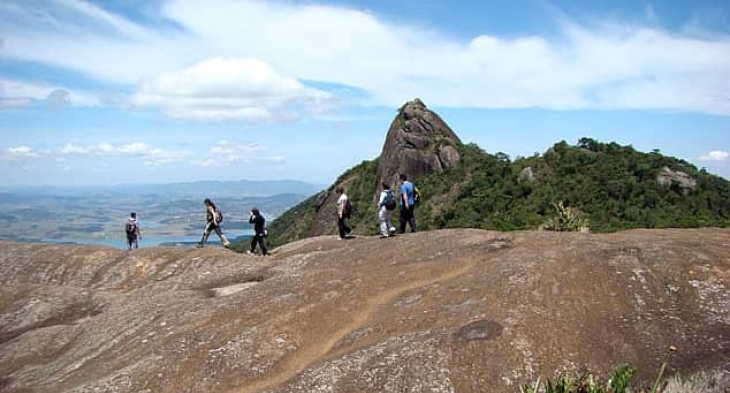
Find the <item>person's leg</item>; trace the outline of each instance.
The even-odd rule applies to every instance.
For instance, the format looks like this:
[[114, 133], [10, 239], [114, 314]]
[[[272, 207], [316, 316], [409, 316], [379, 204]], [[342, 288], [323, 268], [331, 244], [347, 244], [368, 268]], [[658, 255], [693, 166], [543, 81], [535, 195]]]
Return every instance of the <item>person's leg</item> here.
[[388, 211], [385, 208], [381, 207], [378, 216], [380, 224], [380, 231], [381, 237], [384, 237], [388, 235], [389, 225], [388, 227], [387, 220], [387, 215]]
[[258, 234], [255, 234], [252, 238], [250, 244], [250, 249], [249, 249], [251, 253], [255, 252], [257, 242]]
[[415, 208], [416, 207], [412, 206], [409, 209], [409, 223], [411, 230], [412, 233], [417, 231], [415, 217]]
[[399, 228], [398, 232], [402, 234], [405, 233], [406, 228], [406, 224], [408, 220], [407, 216], [408, 212], [407, 214], [408, 209], [401, 205], [400, 210], [399, 224]]
[[260, 247], [262, 251], [262, 255], [266, 256], [268, 253], [267, 247], [266, 245], [264, 236], [258, 236], [258, 242]]
[[203, 248], [206, 244], [212, 230], [211, 228], [212, 224], [213, 223], [208, 223], [205, 228], [203, 234], [202, 238], [199, 244]]
[[139, 248], [138, 243], [138, 239], [136, 236], [134, 239], [134, 248], [137, 249]]
[[387, 211], [387, 209], [385, 213], [386, 233], [388, 235], [390, 235], [391, 231], [391, 227], [393, 230], [393, 234], [395, 234], [395, 229], [392, 222], [392, 211]]
[[344, 239], [346, 236], [345, 229], [344, 218], [342, 218], [338, 217], [338, 227], [339, 235], [340, 239]]
[[127, 236], [128, 250], [132, 250], [132, 241], [131, 237]]
[[220, 227], [216, 225], [214, 229], [216, 233], [221, 240], [223, 247], [228, 248], [230, 245], [230, 243], [227, 238], [223, 233]]

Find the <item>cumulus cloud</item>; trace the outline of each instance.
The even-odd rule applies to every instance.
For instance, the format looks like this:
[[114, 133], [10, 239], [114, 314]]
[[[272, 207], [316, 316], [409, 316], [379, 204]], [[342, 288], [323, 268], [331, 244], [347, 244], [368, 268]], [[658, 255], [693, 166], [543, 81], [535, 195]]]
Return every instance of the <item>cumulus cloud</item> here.
[[730, 159], [730, 153], [725, 151], [715, 150], [710, 152], [706, 155], [699, 158], [703, 161], [726, 162]]
[[55, 107], [71, 105], [82, 106], [99, 106], [99, 101], [90, 93], [62, 88], [55, 85], [32, 82], [21, 80], [13, 80], [0, 78], [0, 109], [7, 109], [20, 107], [29, 105], [35, 101], [42, 102], [47, 102]]
[[8, 148], [7, 151], [10, 156], [21, 157], [38, 157], [39, 153], [35, 151], [31, 148], [25, 145], [21, 146], [12, 148]]
[[29, 159], [33, 159], [41, 157], [44, 155], [44, 152], [38, 151], [26, 145], [22, 145], [15, 147], [10, 147], [0, 150], [0, 161], [9, 161], [13, 162], [20, 161], [26, 161]]
[[210, 148], [210, 156], [202, 159], [197, 162], [198, 166], [209, 167], [215, 167], [230, 166], [266, 163], [280, 164], [284, 162], [285, 158], [279, 155], [271, 156], [265, 156], [267, 149], [254, 142], [245, 143], [232, 141], [223, 140]]
[[[558, 33], [550, 36], [527, 35], [507, 38], [487, 34], [460, 40], [444, 33], [405, 22], [395, 23], [360, 9], [291, 2], [215, 0], [167, 0], [162, 4], [162, 16], [181, 29], [145, 27], [84, 2], [64, 0], [59, 12], [37, 13], [24, 2], [15, 2], [4, 23], [7, 37], [3, 51], [6, 57], [70, 68], [105, 80], [138, 86], [134, 100], [137, 106], [158, 108], [170, 116], [186, 119], [213, 120], [279, 121], [289, 113], [306, 113], [305, 108], [323, 97], [324, 92], [307, 87], [303, 81], [320, 81], [353, 87], [368, 92], [368, 104], [395, 106], [418, 95], [431, 105], [460, 107], [509, 108], [537, 107], [552, 108], [661, 109], [730, 115], [730, 37], [723, 35], [694, 36], [687, 33], [670, 33], [658, 27], [627, 25], [611, 22], [593, 23], [588, 27], [564, 20]], [[82, 34], [70, 34], [84, 17], [88, 20]], [[653, 10], [647, 9], [647, 18], [651, 19]]]
[[134, 142], [127, 144], [116, 145], [105, 142], [84, 146], [80, 146], [72, 143], [68, 143], [57, 151], [63, 155], [82, 155], [132, 157], [141, 158], [145, 166], [156, 166], [178, 162], [185, 160], [192, 154], [188, 151], [184, 150], [170, 150], [159, 148], [153, 148], [143, 142]]
[[195, 120], [242, 120], [252, 122], [272, 122], [295, 118], [300, 110], [316, 111], [319, 106], [333, 98], [328, 93], [307, 87], [294, 78], [281, 75], [267, 64], [256, 59], [213, 58], [196, 64], [182, 70], [163, 73], [147, 80], [141, 84], [139, 91], [132, 99], [133, 104], [140, 107], [158, 107], [169, 116], [175, 118]]

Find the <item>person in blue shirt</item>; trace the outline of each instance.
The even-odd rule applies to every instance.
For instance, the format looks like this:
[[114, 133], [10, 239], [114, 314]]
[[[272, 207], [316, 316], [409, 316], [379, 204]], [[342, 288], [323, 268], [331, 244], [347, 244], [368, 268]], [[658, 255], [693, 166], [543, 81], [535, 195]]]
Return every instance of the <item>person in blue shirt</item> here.
[[407, 178], [406, 174], [401, 174], [400, 177], [402, 184], [400, 188], [400, 218], [399, 233], [403, 234], [406, 230], [406, 224], [410, 225], [410, 230], [413, 234], [417, 229], [414, 215], [415, 205], [415, 186]]

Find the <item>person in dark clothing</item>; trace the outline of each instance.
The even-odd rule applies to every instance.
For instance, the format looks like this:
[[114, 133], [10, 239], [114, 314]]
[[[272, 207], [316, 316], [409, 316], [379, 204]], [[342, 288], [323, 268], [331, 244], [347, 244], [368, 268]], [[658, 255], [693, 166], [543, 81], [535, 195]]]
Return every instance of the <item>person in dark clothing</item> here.
[[415, 194], [416, 196], [416, 190], [414, 185], [407, 178], [406, 174], [401, 174], [400, 177], [402, 184], [400, 188], [400, 218], [399, 233], [403, 234], [406, 230], [406, 224], [410, 225], [411, 232], [416, 232], [416, 223], [414, 214], [416, 201]]
[[249, 223], [254, 225], [254, 235], [251, 240], [250, 249], [247, 253], [252, 254], [255, 252], [257, 244], [259, 245], [262, 251], [262, 256], [267, 256], [268, 252], [265, 240], [267, 233], [265, 224], [266, 220], [260, 213], [259, 209], [255, 207], [250, 211]]
[[138, 244], [138, 240], [141, 239], [141, 232], [136, 212], [131, 212], [129, 220], [125, 224], [125, 230], [127, 238], [128, 249], [130, 250], [139, 248]]

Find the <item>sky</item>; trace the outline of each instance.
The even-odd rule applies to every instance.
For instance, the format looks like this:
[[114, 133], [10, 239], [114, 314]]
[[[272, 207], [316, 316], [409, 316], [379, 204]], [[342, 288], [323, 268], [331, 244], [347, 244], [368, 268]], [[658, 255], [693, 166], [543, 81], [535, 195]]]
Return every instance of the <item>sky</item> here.
[[380, 0], [362, 1], [133, 0], [96, 2], [75, 0], [0, 1], [0, 186], [37, 185], [92, 185], [182, 182], [204, 180], [258, 180], [295, 179], [327, 186], [348, 167], [379, 155], [389, 125], [402, 103], [418, 97], [441, 116], [465, 143], [476, 143], [489, 152], [505, 152], [513, 158], [543, 152], [561, 139], [575, 144], [582, 136], [629, 145], [643, 151], [660, 150], [730, 179], [730, 3], [726, 1], [554, 0], [492, 1]]

